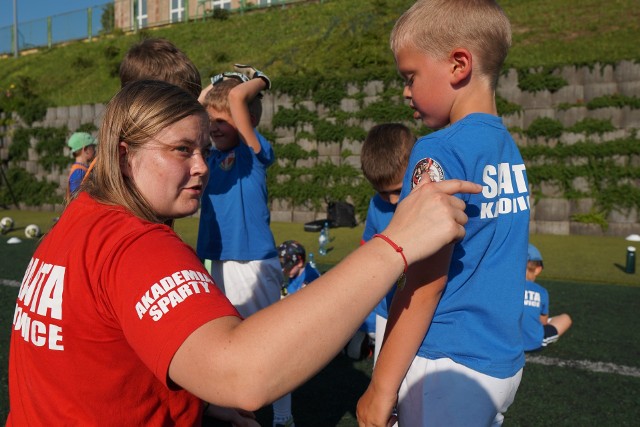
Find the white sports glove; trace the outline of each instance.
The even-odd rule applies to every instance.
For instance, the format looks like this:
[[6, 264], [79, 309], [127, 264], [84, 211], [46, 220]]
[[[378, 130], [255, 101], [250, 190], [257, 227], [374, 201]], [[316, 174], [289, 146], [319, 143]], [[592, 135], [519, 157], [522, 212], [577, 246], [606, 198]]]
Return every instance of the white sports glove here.
[[233, 79], [238, 80], [241, 82], [246, 82], [251, 79], [244, 74], [239, 72], [223, 72], [225, 73], [218, 74], [211, 78], [212, 85], [215, 85], [221, 82], [229, 79]]
[[234, 64], [234, 70], [239, 73], [243, 74], [245, 76], [249, 79], [259, 78], [263, 80], [266, 84], [266, 90], [269, 90], [271, 87], [271, 82], [269, 78], [262, 72], [253, 67], [253, 66], [241, 64]]

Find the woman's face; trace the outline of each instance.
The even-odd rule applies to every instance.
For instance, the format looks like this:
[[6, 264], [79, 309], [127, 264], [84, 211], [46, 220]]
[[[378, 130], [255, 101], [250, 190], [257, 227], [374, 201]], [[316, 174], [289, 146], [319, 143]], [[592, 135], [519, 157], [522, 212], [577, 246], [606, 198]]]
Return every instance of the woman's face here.
[[131, 179], [159, 218], [164, 219], [178, 218], [190, 215], [196, 212], [199, 206], [199, 202], [208, 179], [208, 169], [206, 161], [210, 148], [208, 121], [205, 114], [189, 116], [165, 128], [136, 150], [131, 150], [125, 142], [121, 142], [121, 153], [128, 153], [127, 164], [123, 166], [125, 175]]

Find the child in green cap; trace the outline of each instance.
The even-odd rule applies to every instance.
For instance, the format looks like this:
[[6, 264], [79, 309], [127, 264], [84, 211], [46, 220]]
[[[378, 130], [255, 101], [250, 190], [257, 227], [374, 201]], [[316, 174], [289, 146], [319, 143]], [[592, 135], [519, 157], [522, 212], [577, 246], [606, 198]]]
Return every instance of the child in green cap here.
[[65, 200], [70, 201], [71, 197], [76, 193], [88, 169], [90, 162], [95, 158], [97, 141], [93, 136], [85, 132], [75, 132], [69, 139], [67, 144], [76, 160], [71, 167], [69, 174], [67, 191]]

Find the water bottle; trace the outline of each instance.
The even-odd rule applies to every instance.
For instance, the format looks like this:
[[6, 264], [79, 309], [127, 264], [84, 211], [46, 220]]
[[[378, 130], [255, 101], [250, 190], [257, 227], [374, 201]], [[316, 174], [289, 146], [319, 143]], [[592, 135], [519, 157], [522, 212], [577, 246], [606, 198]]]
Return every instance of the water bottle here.
[[309, 253], [308, 262], [311, 267], [315, 269], [317, 269], [317, 267], [315, 261], [314, 255], [313, 253]]
[[627, 249], [625, 272], [629, 274], [634, 274], [635, 272], [635, 266], [636, 262], [635, 255], [636, 248], [633, 246], [629, 246]]
[[328, 227], [325, 225], [322, 229], [319, 236], [318, 240], [319, 246], [319, 254], [323, 256], [327, 254], [327, 247], [329, 239], [328, 232]]

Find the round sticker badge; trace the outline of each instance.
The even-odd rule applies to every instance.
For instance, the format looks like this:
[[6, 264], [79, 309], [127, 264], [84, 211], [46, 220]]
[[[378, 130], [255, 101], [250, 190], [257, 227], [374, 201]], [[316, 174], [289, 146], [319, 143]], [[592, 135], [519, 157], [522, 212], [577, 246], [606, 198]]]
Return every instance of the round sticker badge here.
[[412, 176], [412, 180], [411, 187], [412, 189], [418, 185], [425, 177], [432, 182], [439, 182], [444, 180], [444, 173], [443, 169], [440, 164], [436, 161], [430, 158], [424, 158], [417, 163], [413, 171]]
[[235, 150], [234, 150], [230, 152], [229, 153], [225, 159], [220, 162], [219, 167], [224, 171], [228, 171], [232, 169], [235, 163]]

